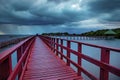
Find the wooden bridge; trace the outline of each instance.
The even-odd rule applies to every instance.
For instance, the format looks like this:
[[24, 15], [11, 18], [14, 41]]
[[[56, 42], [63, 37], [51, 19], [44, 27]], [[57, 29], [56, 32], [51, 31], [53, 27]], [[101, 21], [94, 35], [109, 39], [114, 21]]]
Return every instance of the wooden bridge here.
[[[120, 49], [116, 49], [99, 46], [75, 41], [57, 38], [54, 38], [42, 36], [32, 36], [28, 38], [15, 45], [15, 46], [5, 51], [0, 54], [0, 80], [84, 80], [81, 74], [83, 73], [91, 79], [94, 80], [109, 80], [109, 72], [119, 77], [120, 77], [120, 68], [118, 68], [109, 64], [110, 58], [110, 51], [120, 52]], [[85, 45], [101, 49], [101, 59], [100, 61], [88, 56], [84, 54], [82, 54], [82, 45]], [[99, 67], [100, 69], [100, 74], [98, 79], [95, 75], [94, 75], [82, 67], [82, 59], [86, 60], [91, 63]], [[16, 54], [17, 62], [15, 66], [16, 67], [13, 67], [13, 63], [12, 56], [14, 54]], [[78, 47], [78, 51], [71, 49], [71, 43], [76, 43]], [[71, 54], [75, 54], [77, 57], [77, 63], [71, 60]], [[74, 71], [70, 66], [72, 63], [77, 69], [77, 71]], [[64, 55], [64, 50], [66, 50], [66, 55]], [[64, 46], [64, 42], [65, 40], [67, 44], [65, 45]], [[63, 60], [65, 59], [66, 61]]]

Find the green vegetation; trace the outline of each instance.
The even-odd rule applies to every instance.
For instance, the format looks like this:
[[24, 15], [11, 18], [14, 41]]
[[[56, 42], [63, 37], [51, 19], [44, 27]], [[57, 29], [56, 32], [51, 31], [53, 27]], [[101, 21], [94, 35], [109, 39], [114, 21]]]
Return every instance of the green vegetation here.
[[[92, 31], [80, 34], [83, 36], [106, 36], [104, 33], [110, 29], [104, 29], [102, 30]], [[115, 35], [116, 38], [120, 38], [120, 28], [116, 28], [118, 29], [112, 29], [112, 32], [113, 30], [116, 34]]]
[[[51, 36], [49, 35], [54, 36], [106, 36], [104, 33], [110, 29], [104, 29], [102, 30], [92, 31], [80, 34], [75, 34], [77, 33], [70, 34], [66, 32], [61, 33], [63, 32], [50, 33], [44, 33], [41, 35], [46, 35]], [[115, 34], [116, 32], [115, 37], [120, 39], [120, 28], [115, 28], [117, 29], [112, 29], [113, 32], [114, 30]]]

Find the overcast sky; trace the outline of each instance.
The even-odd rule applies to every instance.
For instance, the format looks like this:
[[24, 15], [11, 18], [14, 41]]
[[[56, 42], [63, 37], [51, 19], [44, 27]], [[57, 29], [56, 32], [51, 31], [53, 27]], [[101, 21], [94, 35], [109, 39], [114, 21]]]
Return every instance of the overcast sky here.
[[120, 28], [120, 0], [0, 0], [0, 34], [17, 34], [15, 33], [22, 34], [31, 34], [47, 32], [63, 32], [80, 33], [93, 30], [102, 29]]

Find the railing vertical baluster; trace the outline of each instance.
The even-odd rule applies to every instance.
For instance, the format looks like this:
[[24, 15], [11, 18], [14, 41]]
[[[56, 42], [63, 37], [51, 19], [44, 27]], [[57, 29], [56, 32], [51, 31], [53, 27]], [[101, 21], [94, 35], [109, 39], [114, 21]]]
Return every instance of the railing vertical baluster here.
[[50, 49], [53, 50], [53, 38], [51, 38], [50, 41]]
[[7, 80], [7, 79], [12, 71], [12, 63], [11, 56], [8, 57], [8, 58], [1, 63], [0, 64], [0, 80]]
[[57, 37], [56, 42], [57, 43], [56, 46], [56, 51], [57, 49], [56, 54], [58, 57], [58, 45], [57, 44], [59, 44], [59, 39]]
[[[90, 79], [95, 80], [108, 80], [109, 76], [109, 72], [110, 72], [118, 76], [119, 76], [119, 74], [120, 70], [114, 66], [112, 67], [110, 63], [109, 65], [110, 51], [120, 52], [120, 50], [118, 49], [111, 48], [100, 46], [95, 45], [86, 43], [79, 42], [71, 40], [59, 39], [61, 38], [54, 38], [54, 43], [56, 43], [52, 45], [54, 46], [53, 50], [55, 50], [56, 55], [58, 55], [58, 51], [60, 52], [65, 56], [59, 56], [61, 57], [59, 58], [63, 59], [63, 57], [66, 59], [67, 59], [66, 65], [67, 64], [69, 67], [71, 63], [72, 64], [76, 66], [77, 68], [78, 75], [81, 76], [81, 72], [82, 72], [90, 78]], [[88, 55], [86, 55], [82, 54], [82, 45], [84, 45], [97, 48], [101, 49], [101, 59], [100, 61], [91, 57]], [[100, 66], [100, 75], [99, 79], [94, 75], [85, 69], [82, 65], [82, 59], [83, 59], [89, 62], [98, 66], [99, 68]], [[72, 53], [76, 55], [77, 55], [78, 60], [77, 63], [73, 61], [70, 59], [71, 55], [70, 54]], [[78, 51], [76, 53], [76, 50], [71, 49], [71, 43], [77, 43], [78, 47]], [[92, 39], [99, 39], [96, 37], [92, 37], [82, 36], [77, 39], [88, 39], [94, 40]], [[46, 42], [47, 40], [46, 44], [48, 44], [48, 39], [47, 37], [44, 37], [43, 40], [43, 42], [45, 38]], [[65, 40], [67, 43], [66, 42], [67, 46], [65, 46], [63, 45], [63, 41]], [[62, 53], [64, 53], [64, 48], [67, 52], [67, 56], [65, 55]], [[69, 39], [74, 39], [74, 38], [76, 39], [75, 37], [71, 36], [69, 36]], [[60, 47], [60, 49], [59, 51], [59, 46], [57, 44], [61, 45], [65, 47]], [[65, 37], [66, 36], [62, 37], [65, 38]]]
[[54, 41], [53, 46], [53, 51], [55, 54], [55, 38], [53, 38], [53, 43]]
[[[63, 48], [61, 46], [61, 54], [64, 54], [63, 53]], [[63, 47], [63, 40], [61, 38], [61, 44]], [[61, 55], [61, 59], [63, 59], [63, 56]]]
[[52, 44], [53, 38], [50, 39], [51, 51], [53, 48], [53, 42]]
[[53, 38], [51, 38], [51, 50], [53, 50]]
[[[81, 67], [81, 62], [82, 62], [81, 58], [82, 48], [82, 44], [78, 43], [78, 53], [79, 51], [78, 58], [78, 63]], [[78, 75], [81, 76], [81, 71], [78, 67]]]
[[[111, 51], [105, 48], [102, 48], [101, 51], [101, 62], [103, 62], [109, 64], [110, 52]], [[109, 76], [109, 75], [108, 71], [107, 71], [102, 68], [100, 68], [100, 80], [108, 80]]]
[[19, 61], [19, 58], [20, 60], [22, 53], [22, 49], [21, 51], [22, 47], [19, 47], [17, 50], [17, 61]]
[[51, 50], [51, 38], [49, 36], [48, 41], [48, 45]]
[[26, 43], [24, 43], [23, 48], [23, 53], [25, 51], [26, 47]]
[[[26, 49], [26, 42], [23, 46], [23, 54]], [[23, 62], [23, 66], [25, 63], [25, 59]]]
[[[17, 62], [18, 62], [22, 55], [22, 47], [19, 47], [17, 51]], [[18, 79], [19, 79], [22, 72], [22, 66], [21, 64], [19, 70], [18, 75]]]
[[[70, 43], [70, 41], [67, 41], [67, 48], [68, 48], [67, 52], [67, 56], [70, 60], [70, 50], [69, 50], [71, 46]], [[70, 66], [70, 62], [71, 61], [67, 60], [67, 65]]]

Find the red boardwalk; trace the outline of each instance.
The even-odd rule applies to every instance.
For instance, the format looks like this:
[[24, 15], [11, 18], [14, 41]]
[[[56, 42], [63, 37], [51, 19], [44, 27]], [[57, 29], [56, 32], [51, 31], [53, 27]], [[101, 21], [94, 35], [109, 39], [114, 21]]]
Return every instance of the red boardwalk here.
[[83, 79], [79, 76], [77, 76], [76, 72], [72, 70], [69, 66], [65, 66], [67, 65], [61, 60], [57, 57], [56, 56], [54, 53], [52, 53], [46, 45], [39, 38], [36, 38], [36, 40], [33, 48], [32, 49], [28, 62], [27, 66], [26, 67], [25, 71], [23, 75], [22, 80], [81, 80]]
[[[82, 73], [89, 77], [89, 79], [94, 80], [109, 80], [110, 76], [109, 73], [111, 73], [119, 77], [120, 77], [120, 68], [110, 64], [110, 56], [115, 53], [110, 53], [113, 52], [117, 52], [118, 54], [120, 53], [120, 49], [117, 49], [100, 46], [95, 45], [91, 44], [85, 43], [69, 40], [57, 38], [53, 38], [44, 36], [38, 36], [41, 38], [39, 38], [35, 36], [32, 36], [28, 38], [15, 45], [15, 46], [8, 49], [0, 53], [0, 80], [83, 80], [81, 76], [76, 76], [81, 74]], [[84, 54], [82, 51], [82, 45], [85, 45], [90, 47], [94, 47], [100, 49], [100, 54], [101, 52], [100, 59], [101, 60], [98, 60], [89, 56]], [[99, 73], [99, 77], [97, 77], [83, 67], [81, 64], [83, 63], [83, 60], [85, 60], [99, 67], [100, 69]], [[77, 56], [77, 62], [74, 62], [71, 58], [71, 54], [73, 54]], [[15, 58], [11, 55], [16, 54], [17, 60], [16, 58], [17, 63], [15, 66], [15, 68], [12, 64], [14, 60], [15, 62]], [[77, 72], [73, 71], [73, 69], [69, 67], [71, 63], [73, 65], [77, 68]], [[77, 51], [72, 49], [71, 43], [72, 45], [74, 42], [77, 46]], [[66, 59], [66, 62], [63, 61], [63, 59]], [[67, 44], [62, 44], [65, 42]], [[66, 55], [64, 55], [65, 52]]]

